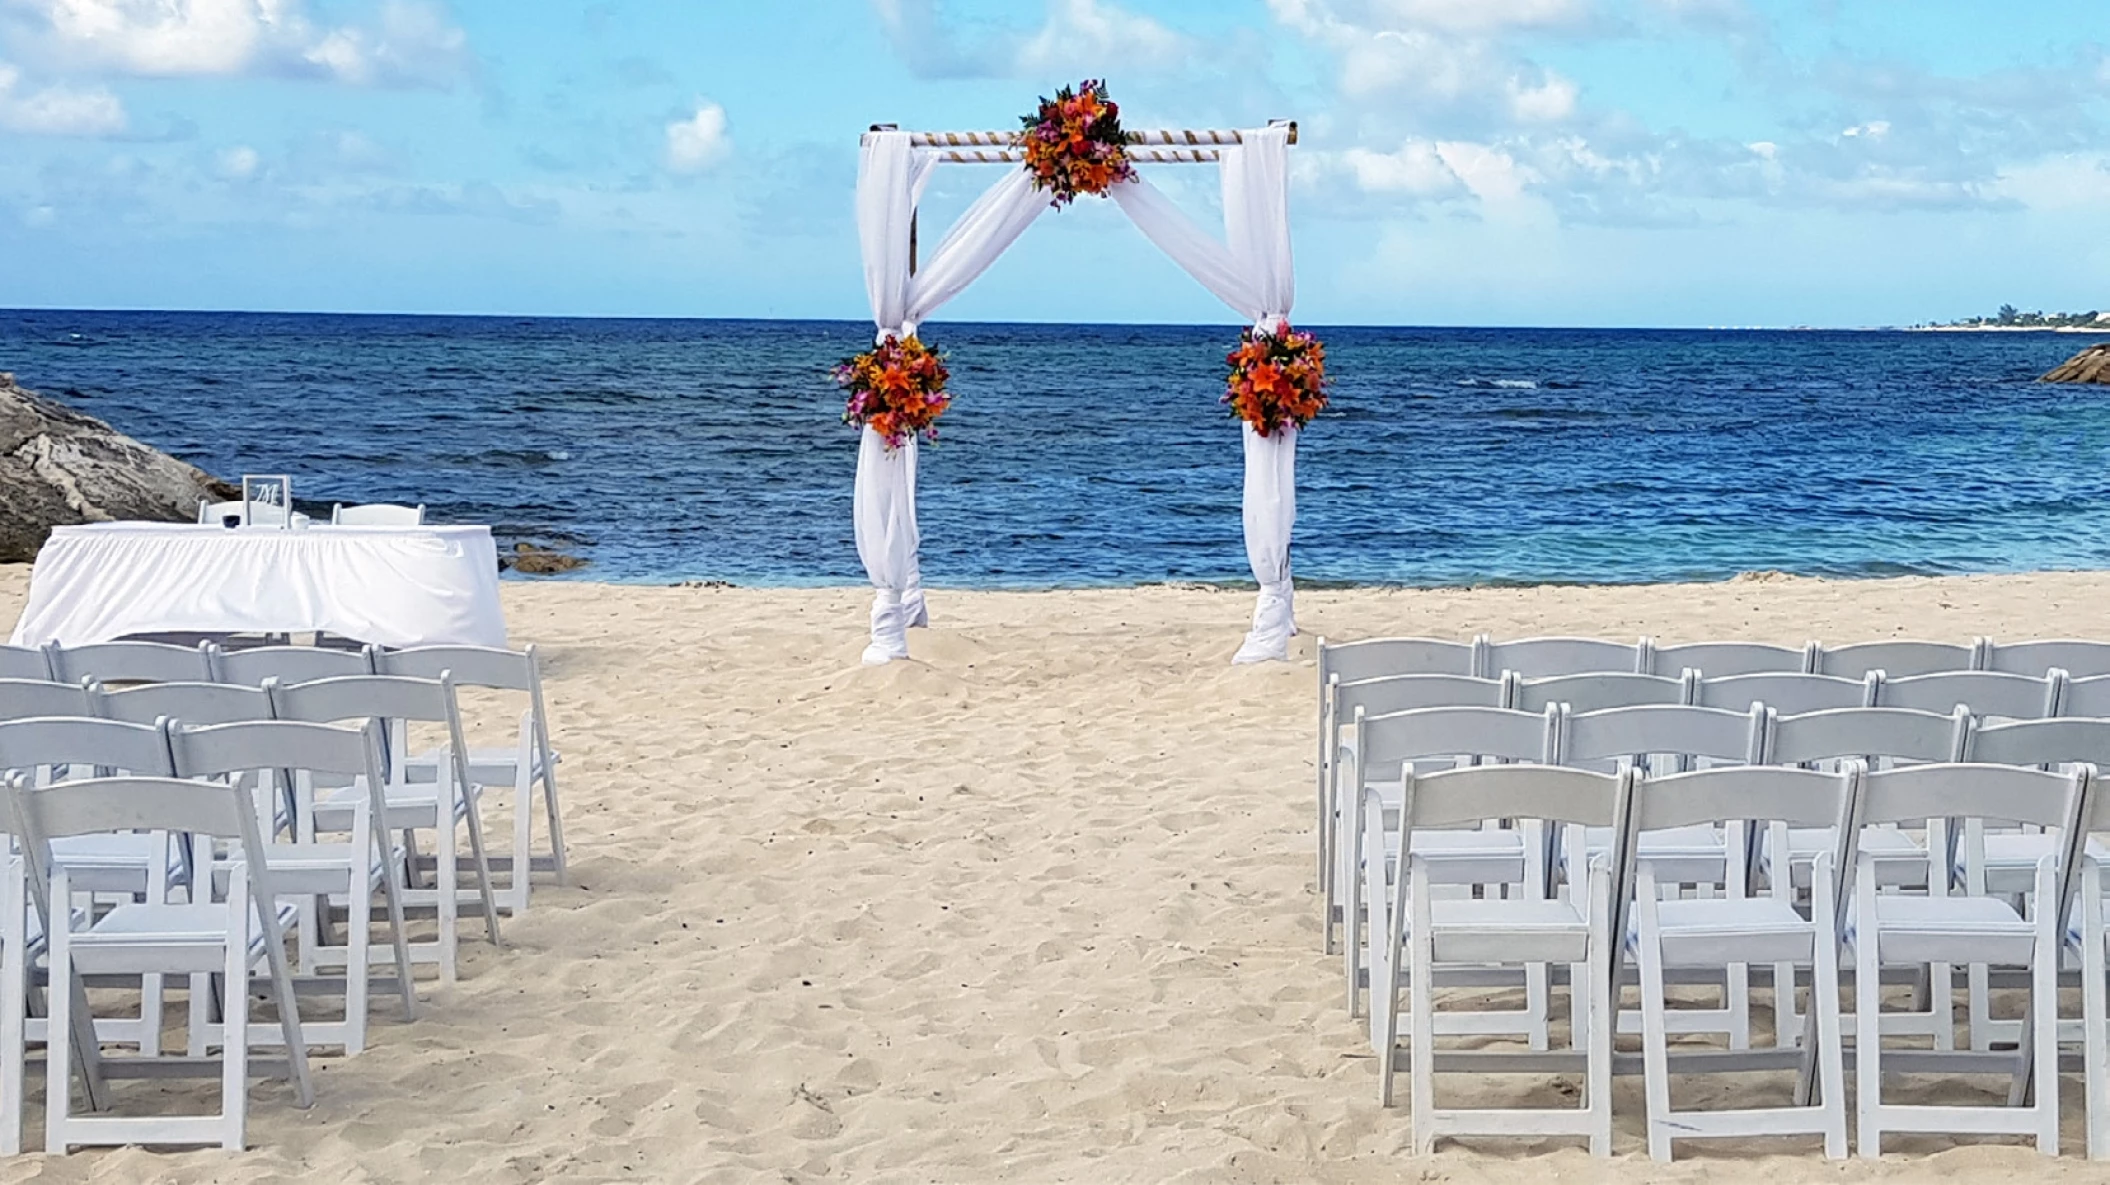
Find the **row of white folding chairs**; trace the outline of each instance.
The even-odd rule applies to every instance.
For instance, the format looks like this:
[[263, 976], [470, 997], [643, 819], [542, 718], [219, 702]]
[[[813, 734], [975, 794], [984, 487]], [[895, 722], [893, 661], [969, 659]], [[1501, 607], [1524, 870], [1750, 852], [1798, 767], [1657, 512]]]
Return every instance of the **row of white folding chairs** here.
[[1326, 894], [1325, 948], [1331, 954], [1343, 865], [1357, 855], [1337, 842], [1357, 790], [1339, 771], [1354, 749], [1353, 722], [1357, 715], [1380, 716], [1414, 709], [1447, 706], [1503, 707], [1536, 712], [1562, 702], [1576, 712], [1648, 705], [1684, 705], [1743, 712], [1760, 702], [1784, 717], [1855, 707], [1897, 708], [1946, 714], [1962, 703], [1985, 718], [2028, 719], [2064, 714], [2110, 717], [2110, 677], [2070, 681], [2058, 669], [2039, 677], [1992, 672], [1949, 672], [1893, 679], [1876, 670], [1856, 679], [1814, 674], [1764, 673], [1705, 678], [1690, 668], [1678, 678], [1630, 673], [1593, 673], [1526, 679], [1507, 674], [1497, 680], [1457, 675], [1410, 675], [1330, 684], [1321, 723], [1322, 759], [1319, 777], [1317, 847], [1322, 892]]
[[[46, 1148], [56, 1153], [83, 1144], [210, 1143], [242, 1147], [252, 1046], [280, 1047], [307, 1105], [306, 1056], [312, 1044], [340, 1045], [351, 1055], [365, 1044], [370, 986], [385, 981], [401, 998], [406, 1017], [416, 1015], [412, 968], [421, 953], [404, 928], [404, 907], [413, 896], [384, 826], [413, 826], [412, 801], [383, 775], [377, 707], [412, 719], [441, 717], [450, 687], [442, 682], [367, 675], [266, 691], [220, 687], [188, 704], [201, 716], [226, 715], [231, 692], [270, 696], [277, 717], [190, 726], [164, 717], [151, 724], [79, 716], [0, 721], [0, 765], [9, 766], [16, 839], [0, 914], [4, 1047], [0, 1047], [0, 1151], [19, 1149], [26, 1042], [44, 1038], [47, 1046]], [[72, 1072], [78, 1067], [90, 1113], [110, 1108], [107, 1079], [215, 1074], [222, 1079], [221, 1110], [210, 1116], [76, 1114]], [[143, 1024], [129, 1035], [139, 1057], [104, 1057], [100, 1046], [113, 1036], [86, 1008], [87, 979], [114, 976], [139, 982]], [[165, 851], [172, 840], [187, 854], [187, 875], [172, 885], [146, 880], [106, 909], [80, 891], [105, 887], [111, 853]], [[343, 1019], [302, 1024], [283, 944], [287, 928], [299, 938], [301, 983], [343, 996]], [[163, 1058], [159, 1020], [164, 979], [191, 980], [186, 1058]], [[264, 969], [280, 1015], [276, 1029], [248, 1025], [252, 974]], [[310, 813], [288, 834], [277, 822], [278, 775], [287, 777]], [[316, 903], [335, 897], [347, 904], [343, 942], [327, 944]], [[29, 1017], [28, 998], [40, 955], [49, 974], [49, 1020]], [[461, 784], [451, 762], [428, 796], [440, 817]], [[370, 957], [376, 895], [388, 933], [387, 959]], [[444, 896], [436, 904], [447, 943], [453, 911]], [[444, 848], [452, 817], [430, 829]], [[24, 878], [36, 908], [25, 921]], [[53, 778], [57, 766], [91, 776]], [[359, 719], [357, 728], [322, 722]]]
[[[73, 647], [52, 645], [40, 650], [0, 647], [0, 684], [11, 679], [132, 684], [213, 683], [258, 686], [271, 679], [290, 684], [326, 678], [378, 674], [432, 679], [447, 671], [455, 685], [523, 694], [526, 698], [513, 745], [472, 748], [469, 760], [471, 778], [490, 788], [511, 790], [513, 832], [510, 855], [493, 855], [493, 865], [507, 877], [498, 894], [500, 907], [514, 914], [528, 909], [533, 872], [548, 872], [561, 884], [566, 876], [566, 856], [556, 779], [557, 755], [550, 742], [539, 654], [533, 644], [518, 652], [485, 647], [441, 645], [393, 649], [370, 645], [350, 650], [305, 646], [273, 646], [227, 649], [210, 640], [191, 647], [148, 641], [121, 641]], [[435, 754], [391, 753], [390, 759], [404, 759], [412, 777], [434, 777]], [[538, 809], [548, 832], [547, 850], [538, 850], [534, 832]], [[0, 686], [0, 720], [12, 714], [6, 688]]]
[[[1801, 1134], [1822, 1136], [1827, 1156], [1844, 1156], [1846, 1130], [1838, 955], [1842, 943], [1853, 961], [1857, 1140], [1862, 1156], [1878, 1156], [1886, 1133], [2021, 1134], [2056, 1155], [2061, 1033], [2057, 979], [2062, 957], [2079, 963], [2084, 1010], [2078, 1027], [2090, 1157], [2110, 1158], [2110, 1018], [2105, 1015], [2106, 940], [2100, 862], [2077, 839], [2110, 827], [2110, 793], [2098, 793], [2092, 765], [2061, 773], [2013, 765], [1938, 763], [1875, 771], [1854, 760], [1834, 772], [1783, 766], [1726, 766], [1650, 778], [1634, 765], [1615, 773], [1522, 763], [1404, 774], [1390, 850], [1371, 827], [1366, 865], [1399, 869], [1371, 911], [1376, 943], [1372, 1020], [1385, 1102], [1402, 1058], [1395, 1041], [1405, 1021], [1416, 1151], [1456, 1134], [1584, 1136], [1598, 1155], [1611, 1150], [1610, 1079], [1638, 1065], [1646, 1080], [1650, 1154], [1668, 1160], [1673, 1140]], [[1817, 858], [1808, 912], [1798, 910], [1785, 880], [1764, 895], [1661, 901], [1645, 835], [1754, 817], [1774, 829], [1820, 829], [1836, 838]], [[1757, 961], [1810, 968], [1810, 1036], [1795, 1049], [1672, 1051], [1665, 997], [1668, 969], [1702, 967], [1722, 971]], [[1900, 1031], [1878, 995], [1885, 969], [1944, 974], [1954, 964], [2027, 968], [2029, 1010], [2018, 1050], [1889, 1050], [1883, 1037]], [[1445, 1014], [1434, 1009], [1441, 971], [1491, 964], [1524, 972], [1533, 966], [1566, 965], [1578, 1050], [1557, 1052], [1439, 1049]], [[1450, 848], [1424, 848], [1422, 836], [1499, 820], [1538, 820], [1581, 847], [1583, 829], [1604, 829], [1612, 841], [1588, 868], [1548, 893], [1462, 899], [1437, 894]], [[2027, 907], [1987, 891], [1982, 875], [1952, 889], [1938, 837], [1952, 819], [2033, 824], [2055, 839], [2033, 867]], [[1436, 1071], [1584, 1073], [1579, 1109], [1445, 1111], [1434, 1104]], [[1671, 1109], [1671, 1074], [1789, 1068], [1799, 1071], [1793, 1105], [1708, 1112]], [[2010, 1080], [2010, 1106], [1895, 1105], [1882, 1099], [1883, 1073], [1992, 1073]], [[1920, 825], [1930, 832], [1928, 894], [1881, 893], [1878, 885], [1894, 854], [1862, 846], [1878, 827]], [[1643, 1051], [1638, 1059], [1613, 1053], [1615, 992], [1628, 950], [1640, 967]], [[1997, 725], [2038, 741], [2073, 721]], [[1389, 806], [1372, 786], [1363, 809], [1377, 815]]]
[[1713, 676], [1765, 673], [1814, 673], [1856, 678], [1878, 668], [1898, 676], [1965, 670], [2041, 675], [2056, 666], [2079, 678], [2110, 674], [2110, 642], [2064, 639], [2003, 643], [1982, 636], [1967, 644], [1901, 639], [1859, 642], [1834, 646], [1813, 640], [1798, 648], [1746, 641], [1716, 641], [1665, 645], [1648, 636], [1629, 642], [1580, 637], [1543, 637], [1498, 641], [1485, 634], [1466, 642], [1414, 637], [1382, 638], [1343, 643], [1318, 639], [1318, 680], [1321, 686], [1336, 678], [1342, 682], [1400, 674], [1455, 674], [1493, 677], [1510, 670], [1527, 677], [1607, 671], [1677, 676], [1691, 668]]

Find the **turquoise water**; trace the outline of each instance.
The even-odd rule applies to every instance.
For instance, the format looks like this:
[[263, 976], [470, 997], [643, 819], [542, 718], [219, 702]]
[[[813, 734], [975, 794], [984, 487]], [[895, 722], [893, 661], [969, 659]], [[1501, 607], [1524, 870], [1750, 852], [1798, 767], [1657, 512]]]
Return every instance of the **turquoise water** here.
[[[1436, 585], [1713, 579], [1756, 568], [1840, 576], [2110, 567], [2110, 389], [2039, 386], [2032, 379], [2093, 339], [2077, 335], [1321, 328], [1335, 381], [1333, 409], [1303, 438], [1294, 568], [1302, 583]], [[424, 501], [438, 520], [493, 523], [504, 537], [570, 542], [592, 560], [587, 579], [813, 584], [861, 581], [848, 521], [856, 443], [826, 369], [870, 340], [863, 323], [676, 321], [0, 311], [0, 369], [219, 474], [290, 472], [303, 499]], [[955, 587], [1051, 587], [1248, 579], [1240, 538], [1238, 432], [1215, 401], [1234, 328], [938, 324], [925, 335], [950, 354], [956, 400], [939, 448], [925, 453], [920, 488], [926, 582]]]

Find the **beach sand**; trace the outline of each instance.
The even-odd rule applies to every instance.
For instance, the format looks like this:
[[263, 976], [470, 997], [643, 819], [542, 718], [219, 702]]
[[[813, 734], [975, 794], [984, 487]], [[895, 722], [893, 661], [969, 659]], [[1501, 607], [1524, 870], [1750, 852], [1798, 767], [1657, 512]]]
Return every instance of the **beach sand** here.
[[[544, 651], [575, 875], [506, 927], [506, 950], [466, 941], [464, 980], [408, 1025], [382, 1002], [369, 1052], [317, 1060], [317, 1105], [297, 1112], [280, 1083], [255, 1088], [250, 1153], [111, 1151], [0, 1164], [4, 1180], [144, 1182], [357, 1181], [1476, 1181], [1977, 1179], [2006, 1172], [2100, 1181], [2104, 1171], [2080, 1161], [2080, 1082], [2066, 1079], [2067, 1157], [2051, 1164], [2026, 1148], [1903, 1138], [1880, 1165], [1828, 1165], [1812, 1142], [1696, 1147], [1667, 1169], [1644, 1158], [1639, 1079], [1619, 1082], [1619, 1158], [1597, 1163], [1573, 1147], [1489, 1143], [1409, 1158], [1407, 1113], [1377, 1107], [1373, 1057], [1343, 1009], [1338, 961], [1323, 955], [1312, 873], [1313, 642], [1316, 636], [1578, 634], [1776, 641], [2109, 635], [2110, 574], [1835, 582], [1779, 578], [1672, 587], [1316, 592], [1300, 595], [1298, 662], [1231, 668], [1251, 596], [1178, 588], [1054, 593], [933, 593], [931, 629], [911, 633], [915, 661], [861, 668], [867, 593], [509, 583], [503, 590], [513, 639]], [[1449, 1098], [1495, 1100], [1548, 1090], [1530, 1079], [1455, 1083]], [[28, 569], [0, 567], [0, 622], [20, 612]]]

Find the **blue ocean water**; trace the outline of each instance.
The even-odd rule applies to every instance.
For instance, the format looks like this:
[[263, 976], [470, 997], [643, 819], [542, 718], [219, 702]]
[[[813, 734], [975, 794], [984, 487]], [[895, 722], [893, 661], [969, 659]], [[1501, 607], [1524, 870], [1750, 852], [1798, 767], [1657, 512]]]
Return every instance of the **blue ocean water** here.
[[[1334, 406], [1301, 443], [1295, 572], [1302, 583], [1437, 585], [1714, 579], [1757, 568], [1841, 576], [2110, 567], [2110, 389], [2042, 386], [2031, 380], [2091, 340], [2077, 335], [1318, 328], [1328, 344]], [[569, 541], [593, 561], [582, 578], [810, 585], [861, 581], [849, 521], [856, 441], [826, 369], [870, 340], [863, 323], [0, 311], [0, 369], [222, 476], [290, 472], [304, 500], [425, 502], [437, 520], [491, 523], [503, 537]], [[1241, 545], [1239, 434], [1216, 401], [1233, 328], [934, 323], [925, 336], [949, 352], [956, 400], [919, 479], [925, 581], [937, 586], [1046, 587], [1249, 580]]]

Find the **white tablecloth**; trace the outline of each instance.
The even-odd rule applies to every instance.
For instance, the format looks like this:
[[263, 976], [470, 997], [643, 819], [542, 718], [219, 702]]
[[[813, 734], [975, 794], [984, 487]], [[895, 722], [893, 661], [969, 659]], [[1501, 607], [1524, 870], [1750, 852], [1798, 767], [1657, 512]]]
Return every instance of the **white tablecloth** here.
[[429, 644], [507, 645], [498, 596], [496, 549], [487, 526], [351, 527], [315, 525], [307, 529], [135, 523], [102, 523], [56, 528], [36, 559], [27, 606], [10, 639], [16, 646], [85, 645], [143, 633], [283, 633], [317, 631], [395, 647]]

